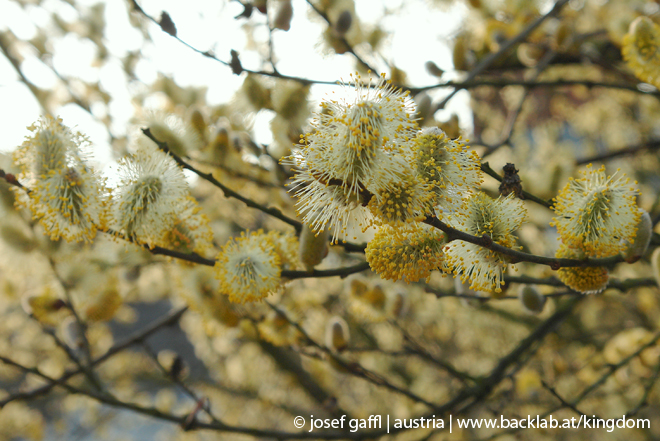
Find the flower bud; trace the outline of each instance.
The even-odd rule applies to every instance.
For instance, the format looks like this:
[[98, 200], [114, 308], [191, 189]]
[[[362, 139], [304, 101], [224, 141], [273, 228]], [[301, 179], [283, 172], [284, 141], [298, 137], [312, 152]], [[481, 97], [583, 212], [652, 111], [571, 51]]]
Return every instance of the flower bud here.
[[434, 62], [429, 60], [425, 63], [425, 67], [428, 73], [433, 76], [437, 77], [441, 77], [444, 73], [444, 70], [438, 67]]
[[660, 248], [656, 248], [653, 253], [651, 259], [652, 272], [658, 286], [659, 288], [660, 286]]
[[274, 29], [280, 29], [286, 31], [290, 30], [290, 25], [293, 14], [292, 4], [290, 0], [280, 0], [276, 13], [273, 25]]
[[391, 309], [392, 315], [396, 318], [401, 318], [407, 313], [409, 305], [407, 293], [404, 291], [397, 291], [393, 296]]
[[270, 91], [262, 82], [257, 75], [252, 74], [248, 74], [245, 79], [241, 87], [241, 91], [245, 96], [248, 102], [255, 112], [265, 108], [271, 108], [271, 102]]
[[188, 374], [188, 368], [183, 358], [175, 352], [171, 350], [163, 350], [157, 353], [157, 357], [158, 361], [164, 369], [166, 369], [173, 379], [178, 380], [184, 379]]
[[112, 284], [106, 287], [90, 305], [84, 310], [86, 319], [91, 322], [102, 322], [112, 319], [117, 311], [123, 303], [123, 300], [116, 287]]
[[300, 260], [308, 271], [312, 271], [314, 267], [320, 263], [328, 254], [329, 230], [326, 229], [318, 233], [313, 232], [307, 225], [304, 225], [300, 237]]
[[427, 93], [423, 92], [416, 95], [414, 99], [416, 106], [416, 119], [420, 120], [420, 124], [423, 124], [427, 121], [433, 121], [433, 116], [432, 99]]
[[27, 234], [26, 235], [25, 229], [13, 224], [9, 223], [0, 226], [0, 237], [2, 237], [3, 241], [15, 249], [24, 253], [28, 253], [35, 249], [38, 245], [34, 238]]
[[334, 24], [334, 29], [338, 36], [344, 36], [348, 32], [351, 27], [353, 21], [353, 17], [351, 11], [347, 10], [343, 10], [337, 19]]
[[223, 163], [225, 158], [230, 150], [230, 140], [228, 131], [225, 127], [221, 127], [216, 130], [215, 136], [211, 144], [211, 150], [212, 160], [219, 164]]
[[179, 156], [186, 156], [191, 152], [200, 150], [202, 146], [201, 140], [196, 132], [191, 125], [185, 122], [178, 116], [161, 112], [155, 112], [148, 114], [145, 123], [149, 128], [154, 138], [163, 143], [166, 143], [170, 151]]
[[536, 66], [541, 59], [545, 53], [544, 48], [539, 45], [528, 43], [523, 43], [518, 46], [517, 53], [517, 58], [524, 66], [528, 67], [532, 67]]
[[325, 337], [326, 341], [326, 346], [335, 352], [341, 352], [347, 347], [350, 337], [349, 329], [347, 323], [343, 318], [335, 316], [331, 318], [327, 324]]
[[276, 86], [271, 93], [271, 98], [273, 110], [280, 116], [287, 120], [290, 120], [301, 114], [306, 116], [307, 112], [308, 104], [307, 98], [310, 90], [310, 86], [299, 82], [282, 80], [284, 81], [278, 81]]
[[531, 313], [538, 314], [542, 312], [546, 303], [547, 298], [538, 291], [535, 287], [527, 285], [522, 285], [519, 292], [519, 297], [520, 301], [527, 311]]
[[190, 115], [190, 124], [192, 128], [195, 132], [204, 145], [208, 142], [208, 138], [207, 134], [208, 130], [208, 125], [206, 120], [203, 114], [197, 109], [194, 109]]
[[350, 279], [349, 284], [349, 295], [356, 297], [361, 297], [365, 294], [368, 289], [368, 286], [365, 279], [359, 276], [357, 276]]
[[78, 321], [72, 316], [68, 316], [61, 324], [61, 331], [63, 338], [63, 340], [66, 344], [68, 346], [76, 351], [82, 350], [83, 344], [83, 332]]
[[471, 60], [469, 60], [468, 51], [469, 51], [468, 40], [468, 36], [464, 34], [459, 34], [456, 38], [454, 45], [452, 56], [453, 63], [455, 70], [465, 71], [469, 70], [471, 66]]
[[633, 263], [639, 260], [646, 251], [650, 243], [653, 231], [652, 232], [653, 226], [651, 218], [648, 212], [640, 208], [638, 209], [642, 214], [640, 218], [635, 236], [632, 242], [626, 241], [628, 246], [622, 254], [623, 257], [627, 263]]
[[54, 293], [53, 293], [51, 288], [46, 287], [41, 294], [32, 294], [22, 298], [21, 305], [24, 311], [42, 323], [50, 325], [54, 325], [58, 323], [56, 313], [66, 307], [66, 303]]
[[263, 14], [266, 14], [267, 10], [267, 0], [256, 0], [253, 2], [253, 6], [256, 7], [259, 12]]
[[562, 20], [557, 27], [552, 37], [551, 42], [551, 48], [556, 51], [562, 48], [570, 42], [573, 34], [573, 31], [570, 24]]
[[365, 301], [374, 307], [382, 310], [385, 305], [387, 299], [386, 294], [382, 286], [376, 283], [373, 288], [369, 290], [365, 293], [363, 297]]

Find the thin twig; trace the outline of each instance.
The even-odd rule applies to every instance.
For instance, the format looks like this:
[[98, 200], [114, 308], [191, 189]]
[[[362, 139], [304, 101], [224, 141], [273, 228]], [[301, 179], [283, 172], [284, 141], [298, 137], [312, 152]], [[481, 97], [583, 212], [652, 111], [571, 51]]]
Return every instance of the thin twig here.
[[[469, 73], [465, 81], [468, 82], [474, 79], [483, 72], [494, 62], [501, 57], [512, 48], [524, 40], [547, 19], [559, 14], [562, 8], [567, 4], [569, 0], [558, 0], [549, 12], [537, 18], [531, 23], [521, 32], [504, 43], [498, 51], [490, 54], [480, 61]], [[435, 108], [436, 111], [444, 108], [449, 101], [461, 89], [454, 89], [451, 93], [440, 102]]]

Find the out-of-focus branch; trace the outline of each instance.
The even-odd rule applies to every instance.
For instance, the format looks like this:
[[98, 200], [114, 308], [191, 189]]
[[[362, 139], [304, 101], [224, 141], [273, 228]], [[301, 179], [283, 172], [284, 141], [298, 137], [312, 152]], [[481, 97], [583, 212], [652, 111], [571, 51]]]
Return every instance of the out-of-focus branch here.
[[403, 395], [417, 402], [425, 404], [430, 408], [436, 408], [437, 405], [419, 396], [408, 390], [396, 386], [380, 375], [370, 371], [355, 362], [349, 362], [340, 357], [335, 353], [325, 346], [315, 341], [296, 321], [291, 319], [286, 313], [276, 306], [266, 301], [267, 305], [287, 320], [290, 325], [296, 328], [309, 344], [322, 352], [352, 375], [362, 378], [374, 384]]
[[[144, 340], [162, 328], [177, 322], [186, 310], [187, 312], [187, 306], [174, 311], [160, 319], [156, 320], [143, 329], [138, 331], [121, 342], [116, 344], [105, 353], [92, 361], [89, 366], [96, 366], [130, 346]], [[33, 389], [31, 391], [15, 393], [1, 400], [0, 401], [0, 409], [10, 402], [17, 400], [29, 400], [48, 393], [54, 387], [64, 383], [75, 376], [84, 372], [80, 369], [75, 370], [68, 370], [61, 376], [52, 383]]]
[[660, 149], [660, 140], [651, 140], [644, 143], [598, 154], [597, 154], [579, 159], [575, 162], [579, 165], [582, 165], [607, 160], [621, 156], [631, 155], [643, 151], [653, 152]]
[[[357, 54], [355, 52], [353, 48], [343, 36], [339, 38], [342, 44], [347, 48], [347, 52], [351, 53], [356, 59], [362, 65], [369, 70], [378, 75], [378, 70], [372, 67]], [[327, 24], [332, 27], [333, 25], [326, 13], [321, 10], [313, 4], [311, 0], [306, 1], [315, 12], [317, 14], [326, 21]]]
[[622, 257], [619, 255], [598, 259], [587, 258], [583, 260], [562, 258], [554, 258], [534, 255], [505, 247], [496, 243], [487, 234], [481, 237], [473, 236], [469, 234], [451, 227], [435, 217], [427, 217], [424, 222], [425, 223], [441, 230], [446, 234], [449, 241], [458, 240], [462, 240], [483, 247], [510, 257], [512, 263], [527, 262], [540, 264], [549, 266], [554, 270], [564, 267], [586, 267], [611, 266], [624, 261]]
[[[498, 51], [490, 54], [480, 61], [469, 73], [465, 81], [468, 82], [474, 79], [483, 72], [494, 62], [501, 57], [516, 45], [522, 42], [536, 29], [545, 21], [549, 18], [556, 16], [567, 3], [570, 0], [558, 0], [549, 12], [537, 18], [518, 34], [504, 43]], [[449, 101], [461, 89], [455, 89], [435, 107], [435, 111], [443, 109]]]

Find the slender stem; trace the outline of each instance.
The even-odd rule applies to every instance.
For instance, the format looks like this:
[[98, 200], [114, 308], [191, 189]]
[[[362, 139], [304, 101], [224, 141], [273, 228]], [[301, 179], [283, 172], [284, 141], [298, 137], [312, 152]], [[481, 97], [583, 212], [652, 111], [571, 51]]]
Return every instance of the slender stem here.
[[[469, 73], [466, 80], [468, 82], [474, 79], [483, 72], [494, 62], [499, 59], [507, 52], [515, 46], [526, 39], [529, 35], [545, 21], [559, 13], [563, 7], [567, 4], [569, 0], [558, 0], [549, 12], [539, 17], [532, 22], [521, 32], [504, 43], [498, 51], [490, 54], [480, 61]], [[435, 107], [436, 111], [444, 108], [449, 101], [460, 89], [456, 88]]]

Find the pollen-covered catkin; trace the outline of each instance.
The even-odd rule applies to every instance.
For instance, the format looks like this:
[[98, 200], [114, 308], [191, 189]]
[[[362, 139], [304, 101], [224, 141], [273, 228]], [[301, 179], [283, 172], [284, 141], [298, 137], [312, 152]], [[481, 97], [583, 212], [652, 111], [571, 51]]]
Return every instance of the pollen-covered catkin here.
[[278, 289], [280, 285], [281, 263], [280, 257], [275, 250], [275, 245], [270, 237], [261, 231], [242, 233], [240, 237], [229, 240], [217, 256], [215, 267], [216, 275], [220, 282], [222, 292], [229, 296], [230, 301], [240, 303], [250, 302], [262, 299]]
[[[604, 267], [562, 267], [557, 272], [557, 277], [568, 287], [583, 294], [596, 294], [602, 292], [607, 286], [609, 279], [609, 271]], [[572, 248], [565, 244], [561, 244], [556, 252], [555, 257], [560, 258], [585, 259], [586, 255], [584, 251], [580, 249]]]
[[641, 214], [636, 204], [636, 196], [638, 192], [636, 185], [623, 175], [606, 176], [604, 166], [595, 170], [589, 165], [580, 178], [570, 180], [556, 198], [553, 208], [556, 214], [551, 225], [556, 226], [562, 242], [573, 248], [583, 249], [588, 257], [605, 257], [617, 254], [626, 248], [626, 241], [632, 242]]

